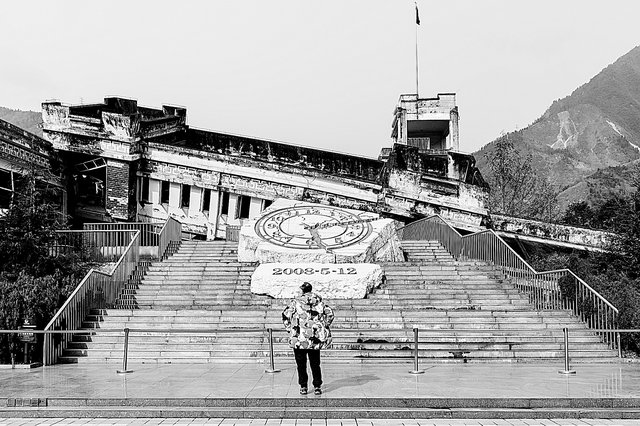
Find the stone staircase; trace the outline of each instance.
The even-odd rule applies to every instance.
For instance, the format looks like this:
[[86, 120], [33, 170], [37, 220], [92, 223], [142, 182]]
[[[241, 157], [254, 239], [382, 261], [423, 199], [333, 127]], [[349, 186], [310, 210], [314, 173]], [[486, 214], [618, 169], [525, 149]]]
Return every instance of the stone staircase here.
[[[432, 362], [487, 361], [563, 360], [562, 327], [570, 328], [571, 361], [613, 361], [617, 353], [608, 349], [581, 322], [564, 310], [536, 311], [523, 296], [491, 266], [481, 262], [458, 262], [437, 242], [415, 242], [403, 241], [407, 262], [382, 264], [387, 281], [364, 300], [327, 300], [336, 312], [333, 348], [323, 351], [323, 360], [354, 362], [373, 359], [406, 361], [413, 356], [413, 326], [420, 329], [420, 357]], [[184, 242], [176, 253], [164, 261], [151, 264], [139, 284], [132, 284], [124, 292], [117, 309], [96, 310], [86, 320], [82, 327], [96, 330], [92, 335], [76, 336], [59, 362], [122, 363], [123, 334], [103, 331], [130, 328], [129, 363], [148, 363], [266, 362], [269, 354], [266, 328], [274, 329], [274, 352], [276, 357], [292, 357], [281, 322], [280, 314], [287, 301], [251, 294], [249, 288], [254, 265], [237, 262], [237, 243], [214, 242]]]

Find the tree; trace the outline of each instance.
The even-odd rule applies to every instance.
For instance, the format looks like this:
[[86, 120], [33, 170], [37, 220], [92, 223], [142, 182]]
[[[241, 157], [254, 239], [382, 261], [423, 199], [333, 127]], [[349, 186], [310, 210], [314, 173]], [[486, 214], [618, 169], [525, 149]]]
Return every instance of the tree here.
[[489, 173], [486, 179], [491, 189], [488, 208], [490, 212], [549, 221], [554, 220], [557, 215], [557, 207], [556, 192], [546, 178], [542, 177], [534, 170], [531, 153], [525, 156], [516, 148], [511, 135], [507, 134], [497, 140], [494, 151], [485, 154], [489, 167]]
[[594, 227], [592, 223], [594, 216], [594, 212], [590, 206], [586, 201], [581, 201], [579, 202], [575, 202], [570, 204], [565, 211], [560, 221], [563, 224], [571, 226], [578, 226], [590, 228]]
[[[536, 270], [553, 270], [567, 267], [583, 279], [619, 310], [618, 327], [624, 329], [640, 329], [640, 167], [635, 170], [634, 184], [636, 191], [627, 198], [615, 196], [599, 205], [591, 207], [585, 202], [572, 204], [564, 215], [563, 222], [569, 224], [578, 224], [583, 221], [593, 228], [609, 230], [615, 232], [607, 251], [601, 253], [593, 252], [584, 252], [567, 254], [557, 253], [541, 253], [530, 260]], [[640, 352], [640, 334], [622, 333], [621, 337], [623, 349]]]
[[[39, 329], [44, 327], [87, 271], [89, 267], [75, 255], [55, 256], [51, 254], [50, 248], [55, 238], [55, 231], [65, 227], [65, 218], [61, 216], [56, 200], [56, 191], [47, 183], [48, 179], [36, 170], [29, 170], [18, 180], [10, 207], [0, 219], [0, 295], [0, 329], [18, 329], [27, 319]], [[17, 345], [17, 336], [0, 335], [0, 363], [10, 361], [12, 352], [20, 355], [21, 345]]]

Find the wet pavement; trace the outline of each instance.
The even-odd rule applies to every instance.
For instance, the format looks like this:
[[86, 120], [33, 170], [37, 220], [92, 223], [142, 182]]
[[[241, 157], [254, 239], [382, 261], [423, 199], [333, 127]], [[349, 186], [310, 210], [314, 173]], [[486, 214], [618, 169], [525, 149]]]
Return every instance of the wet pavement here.
[[[572, 367], [576, 371], [576, 375], [563, 375], [558, 373], [562, 366], [558, 364], [526, 364], [510, 363], [488, 364], [425, 364], [420, 367], [426, 372], [418, 375], [408, 374], [413, 366], [408, 364], [336, 364], [324, 363], [323, 368], [323, 398], [640, 398], [640, 364], [578, 364]], [[59, 365], [30, 369], [0, 369], [0, 398], [275, 398], [317, 398], [313, 395], [300, 396], [295, 368], [292, 361], [291, 365], [275, 365], [283, 371], [276, 373], [266, 373], [264, 363], [225, 364], [129, 365], [133, 372], [128, 374], [116, 374], [117, 365]]]
[[102, 426], [178, 425], [205, 426], [312, 426], [569, 426], [638, 426], [638, 420], [569, 419], [463, 419], [459, 420], [447, 419], [426, 419], [422, 420], [392, 419], [377, 420], [363, 419], [350, 419], [346, 420], [336, 419], [251, 419], [213, 418], [209, 419], [183, 418], [179, 419], [171, 418], [166, 419], [150, 418], [122, 419], [85, 419], [75, 418], [53, 419], [6, 419], [0, 418], [0, 426], [65, 426], [69, 425], [78, 426], [85, 425]]

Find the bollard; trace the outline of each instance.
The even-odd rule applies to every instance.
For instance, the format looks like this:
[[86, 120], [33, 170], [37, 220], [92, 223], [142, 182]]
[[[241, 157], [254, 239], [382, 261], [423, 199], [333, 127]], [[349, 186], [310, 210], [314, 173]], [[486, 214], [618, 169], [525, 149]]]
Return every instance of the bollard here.
[[270, 356], [270, 368], [266, 369], [265, 370], [266, 373], [276, 373], [281, 371], [282, 370], [276, 369], [275, 370], [274, 361], [273, 336], [272, 335], [273, 331], [270, 327], [269, 329], [268, 327], [269, 350]]
[[568, 337], [568, 328], [563, 328], [564, 340], [564, 370], [559, 370], [558, 372], [559, 374], [570, 375], [576, 374], [576, 370], [570, 370], [569, 364], [569, 360]]
[[419, 370], [419, 352], [418, 354], [419, 347], [418, 336], [419, 338], [418, 332], [418, 328], [413, 327], [414, 335], [414, 369], [409, 371], [410, 374], [422, 374], [426, 371], [422, 370]]
[[11, 363], [12, 369], [15, 369], [15, 355], [12, 351], [11, 356]]
[[117, 370], [118, 375], [119, 374], [132, 373], [133, 371], [134, 370], [129, 370], [127, 369], [128, 359], [128, 344], [130, 328], [124, 328], [124, 341], [123, 362], [123, 366], [121, 370]]

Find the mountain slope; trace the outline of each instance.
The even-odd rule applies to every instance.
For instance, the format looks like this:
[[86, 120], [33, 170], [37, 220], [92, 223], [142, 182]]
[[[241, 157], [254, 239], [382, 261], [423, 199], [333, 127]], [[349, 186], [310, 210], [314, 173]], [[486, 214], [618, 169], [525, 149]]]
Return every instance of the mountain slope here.
[[[566, 207], [567, 203], [581, 199], [596, 202], [586, 197], [606, 197], [608, 193], [632, 189], [625, 181], [629, 175], [633, 162], [640, 159], [640, 46], [635, 48], [604, 69], [587, 83], [577, 89], [569, 96], [554, 102], [541, 117], [525, 129], [507, 135], [523, 153], [531, 153], [537, 169], [548, 177], [550, 181], [558, 190], [561, 207]], [[485, 155], [495, 149], [495, 140], [475, 153], [479, 167], [484, 174], [489, 174]], [[597, 171], [610, 167], [617, 169], [594, 175]]]
[[43, 135], [41, 126], [42, 122], [42, 117], [40, 112], [28, 111], [14, 110], [0, 106], [0, 119], [8, 122], [29, 132], [41, 137]]

